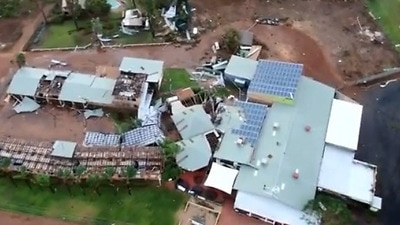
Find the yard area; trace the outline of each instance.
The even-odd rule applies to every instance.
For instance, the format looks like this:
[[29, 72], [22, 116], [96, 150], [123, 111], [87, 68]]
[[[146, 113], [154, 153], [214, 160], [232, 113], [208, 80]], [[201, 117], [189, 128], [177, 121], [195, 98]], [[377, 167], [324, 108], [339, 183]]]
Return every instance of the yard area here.
[[[380, 18], [379, 23], [382, 27], [385, 33], [389, 38], [393, 44], [400, 44], [400, 14], [397, 12], [400, 7], [400, 1], [396, 0], [367, 0], [370, 9], [373, 13], [376, 18]], [[400, 51], [400, 48], [397, 49]]]
[[14, 187], [8, 179], [0, 178], [0, 194], [3, 198], [0, 202], [0, 208], [6, 210], [51, 217], [77, 222], [81, 222], [97, 224], [121, 224], [125, 223], [143, 225], [153, 225], [160, 224], [161, 220], [163, 225], [176, 225], [175, 213], [181, 207], [186, 199], [181, 193], [175, 192], [162, 188], [158, 188], [150, 186], [132, 188], [132, 196], [129, 195], [125, 188], [121, 188], [118, 194], [114, 195], [112, 190], [107, 187], [100, 188], [101, 196], [94, 195], [88, 189], [85, 197], [78, 188], [73, 188], [71, 197], [64, 186], [57, 187], [57, 191], [53, 195], [46, 187], [33, 186], [31, 191], [24, 182], [17, 182], [18, 188]]
[[73, 21], [72, 20], [66, 21], [60, 24], [52, 24], [47, 27], [39, 44], [38, 47], [43, 48], [71, 47], [77, 46], [82, 46], [87, 45], [90, 41], [90, 35], [86, 35], [81, 31], [77, 32]]
[[[82, 30], [76, 31], [75, 23], [71, 20], [67, 20], [61, 23], [52, 23], [48, 25], [37, 47], [44, 48], [71, 47], [88, 45], [93, 37], [91, 19], [82, 19], [78, 21], [78, 25]], [[134, 35], [128, 35], [120, 32], [120, 27], [121, 15], [118, 13], [109, 13], [111, 14], [101, 19], [101, 24], [104, 38], [111, 38], [111, 41], [103, 44], [131, 44], [150, 43], [155, 42], [150, 31], [142, 31]], [[117, 35], [119, 37], [113, 37]]]
[[195, 88], [199, 87], [199, 84], [195, 81], [190, 79], [191, 77], [189, 73], [184, 69], [178, 68], [171, 68], [164, 70], [164, 73], [163, 82], [160, 89], [161, 92], [167, 92], [179, 89], [190, 87]]

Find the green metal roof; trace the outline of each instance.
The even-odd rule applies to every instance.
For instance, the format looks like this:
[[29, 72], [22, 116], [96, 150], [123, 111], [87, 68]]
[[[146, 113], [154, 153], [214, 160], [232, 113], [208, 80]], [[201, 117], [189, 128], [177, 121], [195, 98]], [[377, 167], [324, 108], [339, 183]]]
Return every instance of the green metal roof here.
[[[234, 189], [251, 193], [267, 197], [273, 197], [290, 206], [301, 210], [309, 200], [314, 199], [317, 186], [318, 177], [325, 143], [325, 137], [328, 125], [330, 112], [335, 90], [325, 85], [304, 76], [300, 79], [297, 91], [295, 105], [287, 105], [279, 103], [273, 104], [264, 123], [252, 162], [252, 166], [242, 165], [235, 183]], [[299, 173], [299, 179], [293, 179], [293, 174], [297, 169]], [[311, 130], [308, 133], [304, 127], [309, 126]], [[274, 125], [276, 131], [274, 135]], [[265, 164], [261, 161], [266, 160]]]
[[139, 73], [146, 74], [148, 75], [147, 80], [147, 82], [151, 82], [154, 83], [158, 82], [162, 78], [164, 62], [163, 61], [146, 59], [128, 57], [124, 57], [121, 62], [119, 69], [121, 71], [132, 73]]
[[51, 154], [51, 156], [66, 158], [72, 158], [77, 144], [74, 142], [64, 141], [58, 140], [56, 141], [55, 141], [52, 148], [53, 150]]
[[212, 124], [210, 116], [205, 112], [202, 105], [193, 105], [178, 113], [172, 114], [172, 118], [182, 138], [183, 139], [187, 139], [191, 138], [200, 134], [204, 134], [210, 131], [214, 130], [214, 125]]
[[114, 79], [107, 78], [103, 78], [93, 75], [77, 73], [71, 73], [66, 80], [65, 80], [60, 93], [58, 99], [62, 101], [67, 101], [81, 103], [86, 103], [88, 102], [102, 104], [111, 104], [114, 99], [112, 92], [116, 82]]
[[254, 60], [237, 56], [236, 55], [232, 55], [227, 66], [225, 70], [225, 74], [228, 75], [249, 80], [252, 80], [256, 71], [258, 62]]
[[207, 166], [212, 155], [210, 147], [206, 138], [203, 134], [185, 140], [183, 140], [176, 143], [183, 149], [177, 154], [176, 159], [178, 165], [182, 168], [189, 171], [195, 171], [202, 168]]
[[26, 67], [22, 67], [15, 73], [9, 86], [7, 92], [9, 94], [28, 96], [34, 96], [36, 92], [40, 79], [42, 78], [44, 74], [48, 73], [50, 71], [47, 69], [34, 68]]
[[28, 97], [24, 97], [22, 101], [20, 102], [13, 108], [16, 113], [31, 112], [33, 112], [40, 108], [40, 105], [37, 103], [32, 99]]

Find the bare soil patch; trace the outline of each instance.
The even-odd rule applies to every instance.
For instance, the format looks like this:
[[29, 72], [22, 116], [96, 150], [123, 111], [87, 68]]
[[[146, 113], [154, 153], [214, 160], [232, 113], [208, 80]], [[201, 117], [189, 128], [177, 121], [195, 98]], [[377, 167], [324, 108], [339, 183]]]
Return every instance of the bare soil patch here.
[[23, 224], [36, 225], [76, 225], [76, 224], [63, 221], [49, 218], [35, 216], [31, 216], [20, 214], [6, 212], [0, 211], [0, 221], [2, 225], [19, 225]]
[[[6, 50], [4, 49], [10, 48], [13, 44], [15, 42], [21, 37], [22, 33], [22, 23], [21, 19], [0, 19], [0, 50]], [[2, 49], [1, 46], [2, 44], [7, 45]]]
[[100, 118], [90, 118], [84, 123], [84, 116], [76, 111], [63, 108], [55, 108], [51, 106], [44, 106], [34, 113], [26, 113], [16, 114], [12, 109], [12, 104], [7, 104], [0, 112], [0, 123], [2, 124], [0, 128], [0, 136], [9, 136], [22, 139], [50, 141], [59, 140], [73, 141], [79, 144], [83, 141], [85, 131], [109, 132], [113, 132], [113, 125], [110, 119], [106, 117]]
[[214, 32], [218, 32], [223, 26], [232, 26], [243, 21], [251, 21], [250, 25], [256, 17], [268, 17], [289, 18], [292, 28], [257, 26], [252, 30], [258, 40], [266, 44], [269, 50], [265, 55], [269, 58], [301, 62], [305, 64], [305, 73], [331, 85], [336, 82], [339, 76], [345, 81], [353, 80], [361, 76], [366, 76], [374, 74], [388, 67], [398, 66], [400, 62], [399, 56], [386, 39], [384, 45], [373, 44], [363, 36], [359, 34], [358, 18], [363, 27], [369, 27], [371, 31], [381, 30], [369, 15], [363, 1], [306, 0], [302, 1], [290, 0], [269, 0], [221, 1], [205, 0], [194, 3], [203, 21], [204, 26], [210, 23], [216, 27]]

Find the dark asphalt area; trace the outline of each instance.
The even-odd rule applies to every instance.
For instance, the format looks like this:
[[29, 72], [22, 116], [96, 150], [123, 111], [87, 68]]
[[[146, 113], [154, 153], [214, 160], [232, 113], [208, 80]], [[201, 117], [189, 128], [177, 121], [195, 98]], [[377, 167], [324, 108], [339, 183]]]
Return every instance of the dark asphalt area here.
[[364, 105], [363, 117], [361, 127], [358, 151], [356, 155], [357, 159], [374, 164], [378, 166], [377, 187], [377, 195], [383, 197], [383, 202], [382, 209], [379, 213], [379, 221], [384, 225], [393, 225], [400, 224], [400, 81], [389, 83], [385, 88], [380, 88], [379, 84], [367, 89], [360, 100], [360, 103]]

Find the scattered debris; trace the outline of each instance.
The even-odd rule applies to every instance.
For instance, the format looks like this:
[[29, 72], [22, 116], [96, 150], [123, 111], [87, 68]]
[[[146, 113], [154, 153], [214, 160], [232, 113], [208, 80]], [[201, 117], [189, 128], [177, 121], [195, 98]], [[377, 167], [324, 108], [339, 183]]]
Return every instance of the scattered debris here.
[[14, 110], [17, 114], [22, 113], [29, 112], [33, 112], [39, 109], [40, 107], [41, 106], [32, 99], [28, 97], [25, 97], [21, 100], [23, 101], [18, 101], [15, 103], [13, 108]]
[[258, 18], [257, 20], [256, 18], [256, 23], [261, 24], [267, 25], [278, 26], [287, 21], [289, 19], [287, 18], [281, 18], [283, 19], [279, 18]]
[[91, 110], [87, 109], [84, 111], [84, 115], [85, 119], [89, 119], [91, 117], [103, 117], [104, 115], [104, 111], [100, 108], [98, 109]]
[[52, 65], [57, 65], [66, 66], [69, 65], [65, 62], [60, 61], [52, 59], [51, 61]]

